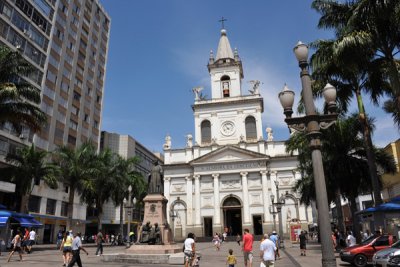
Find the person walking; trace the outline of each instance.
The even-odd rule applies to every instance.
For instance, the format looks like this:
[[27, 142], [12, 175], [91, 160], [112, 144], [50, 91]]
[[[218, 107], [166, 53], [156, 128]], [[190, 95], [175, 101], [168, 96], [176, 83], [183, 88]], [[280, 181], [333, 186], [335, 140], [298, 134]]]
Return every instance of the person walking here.
[[212, 241], [215, 247], [216, 251], [219, 251], [220, 249], [220, 247], [221, 241], [218, 233], [215, 233], [215, 234]]
[[[103, 253], [103, 248], [104, 238], [102, 233], [100, 229], [96, 237], [96, 239], [97, 249], [95, 255], [97, 256], [101, 256]], [[101, 252], [100, 253], [100, 254], [97, 253]]]
[[60, 229], [57, 234], [56, 249], [60, 249], [63, 239], [63, 231]]
[[236, 258], [233, 254], [233, 250], [231, 249], [229, 249], [229, 254], [227, 258], [226, 265], [227, 263], [228, 267], [234, 267], [237, 262], [237, 260]]
[[254, 239], [253, 235], [249, 233], [249, 229], [245, 228], [247, 229], [244, 229], [243, 240], [242, 248], [244, 256], [244, 261], [245, 267], [252, 267], [253, 256], [252, 249]]
[[355, 246], [356, 244], [356, 238], [353, 236], [351, 231], [348, 231], [348, 235], [346, 239], [347, 246], [350, 247]]
[[304, 231], [301, 231], [301, 232], [299, 236], [300, 244], [301, 256], [306, 256], [306, 245], [307, 237]]
[[275, 260], [280, 259], [279, 247], [279, 243], [280, 243], [279, 237], [276, 232], [277, 231], [273, 231], [271, 236], [269, 237], [271, 241], [273, 241], [276, 247], [275, 254]]
[[69, 232], [65, 232], [63, 236], [62, 242], [60, 246], [60, 251], [62, 251], [63, 257], [63, 266], [67, 266], [71, 260], [72, 258], [72, 244], [73, 238], [72, 234], [69, 234]]
[[194, 239], [195, 237], [193, 233], [189, 233], [187, 237], [184, 242], [184, 265], [186, 267], [192, 266], [192, 265], [195, 255], [196, 250], [195, 249], [195, 241]]
[[9, 262], [12, 256], [15, 252], [17, 252], [19, 253], [20, 261], [23, 261], [23, 259], [22, 255], [23, 251], [21, 245], [21, 231], [19, 230], [17, 230], [16, 234], [12, 241], [12, 250], [9, 255], [7, 259], [7, 262]]
[[88, 256], [88, 253], [82, 245], [81, 236], [81, 235], [79, 232], [74, 235], [74, 238], [72, 242], [72, 258], [68, 265], [68, 267], [71, 267], [75, 265], [76, 262], [79, 267], [82, 267], [82, 264], [80, 256], [80, 250], [83, 250]]
[[277, 248], [274, 242], [270, 239], [269, 238], [268, 234], [264, 234], [264, 239], [261, 243], [260, 246], [260, 257], [263, 264], [267, 267], [273, 267], [275, 262], [275, 252]]
[[236, 239], [236, 241], [240, 247], [240, 245], [241, 238], [240, 234], [237, 234]]
[[32, 228], [30, 232], [29, 233], [29, 240], [27, 245], [28, 253], [29, 254], [31, 253], [32, 249], [32, 247], [35, 243], [36, 237], [36, 233], [34, 229]]

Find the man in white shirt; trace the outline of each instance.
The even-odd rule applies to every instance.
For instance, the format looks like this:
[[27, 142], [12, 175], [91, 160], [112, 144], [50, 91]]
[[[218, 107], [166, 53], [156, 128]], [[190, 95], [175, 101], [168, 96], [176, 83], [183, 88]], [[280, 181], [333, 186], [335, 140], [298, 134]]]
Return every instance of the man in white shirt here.
[[27, 246], [28, 254], [32, 253], [31, 252], [32, 246], [34, 245], [36, 237], [36, 233], [33, 228], [32, 228], [30, 232], [29, 233], [29, 240]]
[[349, 248], [350, 247], [355, 246], [356, 244], [356, 240], [354, 236], [353, 237], [351, 230], [350, 232], [349, 230], [348, 235], [346, 239], [346, 242]]
[[191, 266], [195, 256], [195, 242], [194, 237], [195, 237], [193, 233], [189, 233], [185, 241], [184, 242], [184, 253], [185, 267], [187, 267]]
[[260, 247], [260, 257], [262, 261], [265, 265], [267, 267], [274, 267], [275, 255], [276, 247], [274, 242], [270, 240], [268, 234], [264, 234], [264, 240], [261, 242]]

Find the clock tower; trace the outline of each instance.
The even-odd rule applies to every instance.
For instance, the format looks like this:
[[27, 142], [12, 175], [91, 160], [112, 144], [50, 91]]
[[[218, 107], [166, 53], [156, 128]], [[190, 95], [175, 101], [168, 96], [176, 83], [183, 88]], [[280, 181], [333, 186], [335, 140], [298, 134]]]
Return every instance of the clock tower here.
[[263, 139], [262, 123], [261, 116], [263, 109], [263, 99], [260, 94], [258, 89], [259, 81], [252, 81], [252, 87], [248, 94], [243, 94], [242, 81], [244, 77], [242, 65], [237, 49], [232, 51], [227, 35], [227, 31], [222, 28], [216, 56], [211, 50], [208, 65], [208, 69], [211, 81], [211, 99], [203, 99], [197, 95], [193, 106], [195, 126], [195, 143], [200, 146], [236, 144], [243, 142], [256, 142]]

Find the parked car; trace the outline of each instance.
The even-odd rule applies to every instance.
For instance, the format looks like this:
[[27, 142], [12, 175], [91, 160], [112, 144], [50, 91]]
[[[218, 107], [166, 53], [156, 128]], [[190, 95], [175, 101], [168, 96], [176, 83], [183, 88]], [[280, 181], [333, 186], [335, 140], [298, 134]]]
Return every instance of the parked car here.
[[390, 258], [388, 262], [387, 267], [399, 267], [400, 265], [400, 251], [398, 251], [394, 253], [395, 255], [391, 257]]
[[397, 251], [400, 256], [400, 240], [399, 240], [390, 247], [391, 248], [384, 249], [375, 253], [373, 257], [373, 266], [376, 267], [387, 267], [388, 262], [390, 257], [397, 255]]
[[358, 267], [364, 267], [368, 264], [372, 264], [372, 258], [375, 253], [379, 251], [387, 248], [392, 245], [394, 240], [392, 235], [381, 235], [377, 236], [375, 235], [355, 246], [344, 248], [340, 253], [340, 257], [342, 261], [350, 263]]

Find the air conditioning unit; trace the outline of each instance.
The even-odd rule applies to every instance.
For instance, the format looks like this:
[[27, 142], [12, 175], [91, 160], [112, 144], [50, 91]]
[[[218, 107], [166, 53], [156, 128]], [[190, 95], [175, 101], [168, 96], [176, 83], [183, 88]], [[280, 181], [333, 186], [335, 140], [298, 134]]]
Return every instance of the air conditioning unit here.
[[19, 136], [20, 139], [23, 140], [27, 138], [25, 137], [24, 134], [21, 133]]

